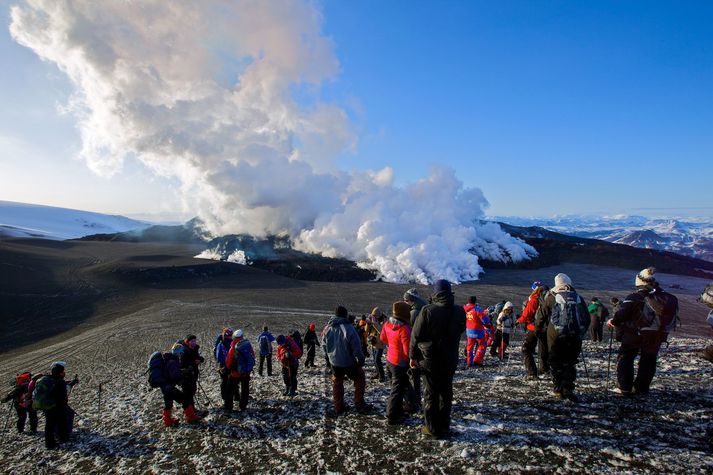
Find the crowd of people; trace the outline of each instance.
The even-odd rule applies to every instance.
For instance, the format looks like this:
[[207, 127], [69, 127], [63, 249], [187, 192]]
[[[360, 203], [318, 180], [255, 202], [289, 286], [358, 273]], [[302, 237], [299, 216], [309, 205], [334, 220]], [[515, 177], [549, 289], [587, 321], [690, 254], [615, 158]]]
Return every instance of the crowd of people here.
[[[337, 417], [349, 410], [345, 397], [345, 379], [354, 383], [353, 408], [360, 413], [369, 413], [373, 407], [364, 400], [367, 381], [364, 366], [368, 355], [372, 358], [374, 366], [373, 380], [391, 385], [385, 406], [386, 424], [401, 425], [410, 415], [423, 412], [422, 434], [429, 437], [444, 438], [449, 436], [453, 391], [453, 378], [462, 357], [467, 368], [483, 367], [487, 353], [497, 360], [507, 358], [511, 335], [518, 326], [523, 329], [522, 357], [527, 379], [535, 379], [550, 375], [554, 396], [576, 402], [576, 367], [586, 334], [595, 342], [603, 341], [605, 325], [620, 343], [616, 363], [616, 392], [624, 397], [647, 394], [655, 373], [658, 353], [678, 318], [678, 303], [676, 297], [662, 289], [655, 277], [655, 269], [647, 268], [635, 275], [635, 291], [622, 300], [611, 299], [612, 312], [596, 297], [587, 302], [578, 293], [570, 277], [562, 273], [555, 276], [552, 288], [536, 280], [518, 316], [511, 301], [503, 301], [486, 308], [481, 307], [476, 296], [470, 295], [464, 305], [457, 304], [451, 284], [448, 280], [436, 280], [430, 297], [421, 296], [415, 288], [407, 290], [386, 316], [377, 306], [368, 314], [356, 319], [344, 306], [337, 306], [334, 314], [319, 334], [315, 323], [310, 323], [303, 337], [298, 330], [274, 336], [266, 325], [256, 339], [257, 354], [242, 329], [223, 328], [215, 339], [213, 353], [220, 378], [220, 391], [224, 411], [245, 410], [249, 403], [251, 378], [256, 365], [259, 376], [273, 377], [273, 356], [281, 369], [284, 397], [294, 397], [298, 391], [300, 360], [304, 357], [305, 368], [321, 366], [316, 349], [322, 348], [325, 369], [331, 377], [333, 406], [328, 415]], [[39, 409], [45, 413], [45, 442], [48, 449], [66, 441], [71, 431], [73, 411], [68, 407], [68, 396], [78, 379], [65, 383], [66, 364], [54, 362], [48, 376], [25, 373], [17, 376], [14, 389], [3, 401], [13, 401], [17, 414], [17, 430], [23, 433], [28, 417], [31, 431], [37, 430]], [[205, 362], [196, 335], [190, 334], [176, 342], [168, 352], [155, 352], [150, 356], [147, 370], [150, 387], [160, 389], [164, 402], [162, 417], [164, 426], [171, 427], [180, 423], [173, 415], [173, 403], [180, 403], [186, 423], [199, 423], [207, 413], [195, 408], [201, 365]], [[465, 331], [465, 354], [460, 353], [460, 341]], [[704, 300], [713, 310], [713, 296], [710, 302]], [[633, 367], [638, 356], [638, 369]]]

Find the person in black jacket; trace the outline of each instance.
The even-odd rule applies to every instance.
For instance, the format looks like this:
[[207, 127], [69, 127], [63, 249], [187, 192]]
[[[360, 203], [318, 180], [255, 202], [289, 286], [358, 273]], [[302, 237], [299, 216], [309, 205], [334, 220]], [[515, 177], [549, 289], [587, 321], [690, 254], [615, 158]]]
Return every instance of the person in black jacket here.
[[[558, 397], [576, 402], [578, 399], [574, 392], [576, 376], [576, 363], [581, 352], [582, 342], [582, 337], [589, 327], [590, 317], [586, 303], [576, 292], [571, 280], [566, 274], [560, 273], [555, 276], [555, 285], [545, 296], [538, 310], [538, 316], [541, 320], [541, 324], [547, 323], [547, 341], [549, 357], [549, 363], [554, 386], [554, 394]], [[568, 315], [568, 311], [572, 312], [576, 315]]]
[[183, 395], [183, 399], [184, 415], [187, 422], [191, 423], [200, 421], [201, 415], [196, 412], [195, 407], [195, 395], [197, 391], [197, 387], [199, 374], [199, 365], [203, 363], [204, 359], [200, 354], [200, 347], [197, 342], [197, 336], [190, 334], [184, 339], [176, 343], [173, 347], [172, 352], [178, 356], [179, 364], [182, 373], [181, 388]]
[[422, 428], [423, 435], [440, 438], [449, 436], [453, 389], [453, 378], [459, 359], [459, 343], [466, 326], [466, 315], [462, 306], [456, 305], [450, 282], [446, 280], [439, 280], [435, 282], [432, 303], [423, 307], [412, 331], [409, 350], [410, 368], [420, 368], [424, 385], [423, 408], [425, 424]]
[[304, 364], [305, 368], [311, 367], [315, 367], [314, 360], [316, 352], [316, 347], [320, 346], [319, 339], [316, 333], [316, 326], [314, 323], [310, 323], [307, 331], [304, 336], [304, 344], [306, 347], [306, 360]]
[[[614, 317], [607, 322], [610, 328], [616, 328], [617, 341], [621, 342], [617, 358], [617, 392], [624, 396], [629, 396], [635, 393], [643, 395], [647, 394], [656, 371], [657, 357], [661, 345], [667, 338], [668, 334], [667, 329], [657, 329], [641, 328], [638, 323], [646, 305], [646, 297], [663, 292], [654, 277], [655, 269], [647, 268], [638, 273], [635, 279], [637, 291], [627, 296], [617, 308]], [[637, 375], [634, 379], [634, 360], [640, 355]]]
[[[69, 439], [69, 427], [68, 418], [69, 414], [67, 386], [72, 387], [78, 383], [78, 379], [75, 379], [69, 383], [65, 383], [65, 364], [62, 362], [55, 362], [51, 367], [51, 377], [53, 381], [50, 398], [55, 404], [53, 408], [44, 411], [46, 423], [45, 424], [45, 446], [49, 449], [53, 449], [58, 447], [58, 443], [66, 443]], [[57, 436], [57, 441], [55, 438], [55, 433]]]
[[165, 427], [172, 427], [178, 425], [179, 421], [172, 416], [173, 402], [175, 401], [182, 405], [184, 409], [188, 407], [183, 393], [176, 386], [181, 383], [183, 376], [180, 368], [178, 359], [171, 353], [165, 353], [162, 355], [163, 363], [163, 378], [161, 382], [160, 387], [164, 400], [164, 408], [162, 412], [162, 420]]

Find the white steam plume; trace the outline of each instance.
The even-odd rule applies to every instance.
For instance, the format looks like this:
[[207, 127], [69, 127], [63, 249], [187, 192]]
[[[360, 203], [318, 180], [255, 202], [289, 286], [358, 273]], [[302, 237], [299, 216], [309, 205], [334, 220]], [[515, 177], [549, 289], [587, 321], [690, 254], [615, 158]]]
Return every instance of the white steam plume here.
[[120, 170], [125, 156], [132, 154], [158, 174], [180, 178], [188, 206], [195, 209], [213, 233], [290, 234], [300, 249], [354, 259], [391, 281], [429, 281], [441, 277], [456, 281], [476, 278], [481, 269], [470, 248], [480, 256], [500, 260], [528, 258], [535, 250], [491, 225], [474, 225], [487, 202], [478, 189], [465, 189], [448, 169], [434, 169], [429, 177], [403, 188], [393, 186], [393, 171], [388, 167], [378, 172], [347, 174], [336, 169], [336, 153], [356, 146], [357, 137], [345, 110], [320, 98], [320, 84], [336, 77], [340, 69], [330, 39], [321, 34], [322, 18], [313, 3], [300, 1], [149, 0], [99, 2], [92, 0], [29, 0], [12, 8], [10, 30], [13, 38], [65, 72], [76, 87], [68, 108], [77, 118], [83, 144], [82, 156], [95, 172], [108, 176]]

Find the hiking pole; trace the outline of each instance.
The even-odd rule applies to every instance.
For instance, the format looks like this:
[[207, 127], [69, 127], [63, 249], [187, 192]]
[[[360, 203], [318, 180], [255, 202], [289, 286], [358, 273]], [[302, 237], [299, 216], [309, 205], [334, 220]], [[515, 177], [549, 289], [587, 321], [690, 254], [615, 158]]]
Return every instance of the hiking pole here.
[[608, 392], [609, 383], [610, 375], [610, 370], [611, 356], [612, 350], [613, 332], [613, 328], [610, 327], [610, 332], [609, 347], [608, 352], [607, 373], [605, 391]]
[[584, 367], [585, 373], [586, 378], [588, 383], [591, 383], [591, 380], [588, 371], [586, 363], [586, 360], [583, 349], [581, 352], [581, 355]]
[[200, 384], [200, 379], [197, 379], [197, 383], [199, 388], [203, 394], [207, 401], [209, 406], [215, 406], [205, 390], [203, 388], [201, 382]]

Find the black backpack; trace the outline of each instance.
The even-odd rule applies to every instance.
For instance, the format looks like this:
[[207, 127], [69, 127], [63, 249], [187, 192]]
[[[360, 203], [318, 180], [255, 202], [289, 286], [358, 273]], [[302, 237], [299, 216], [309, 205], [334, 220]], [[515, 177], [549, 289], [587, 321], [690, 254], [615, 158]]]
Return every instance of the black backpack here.
[[164, 368], [164, 360], [162, 352], [157, 351], [150, 355], [147, 365], [147, 370], [149, 374], [148, 381], [151, 388], [158, 388], [165, 383]]
[[637, 325], [640, 330], [651, 330], [668, 332], [675, 329], [678, 318], [678, 299], [673, 295], [659, 289], [645, 296], [645, 300]]

